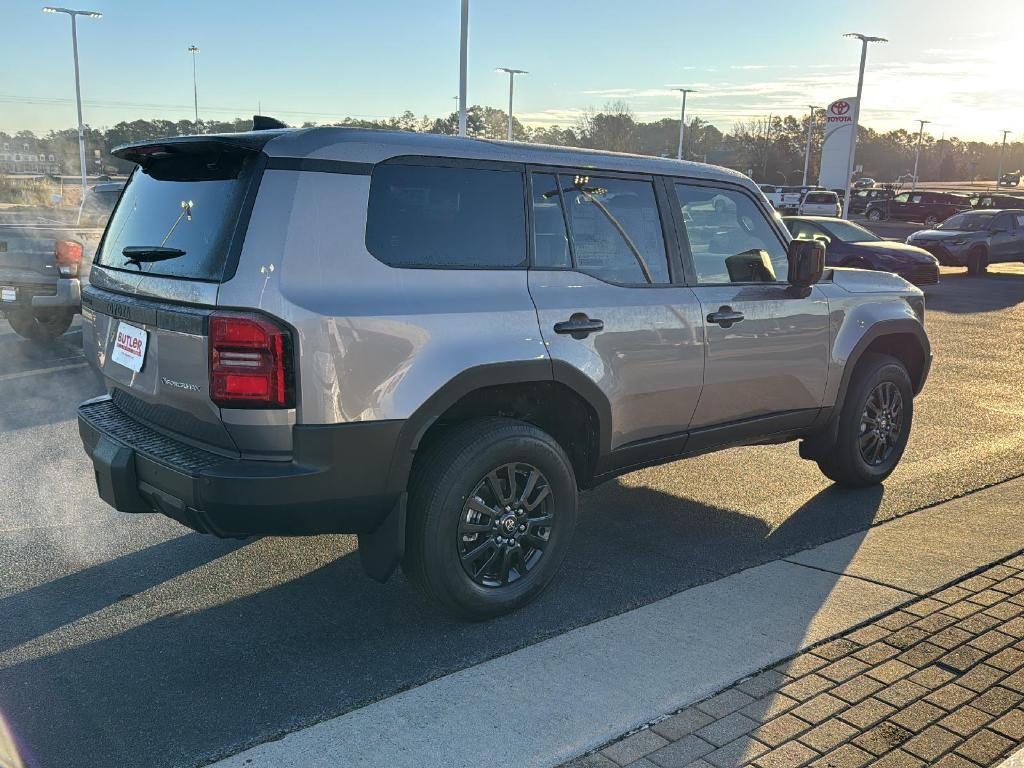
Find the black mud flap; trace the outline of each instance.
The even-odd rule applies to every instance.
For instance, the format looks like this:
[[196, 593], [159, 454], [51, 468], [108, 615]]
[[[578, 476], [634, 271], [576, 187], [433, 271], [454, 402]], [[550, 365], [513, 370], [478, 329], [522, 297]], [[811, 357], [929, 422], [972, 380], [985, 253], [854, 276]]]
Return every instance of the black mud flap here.
[[107, 503], [119, 511], [133, 513], [149, 512], [154, 511], [139, 493], [135, 469], [134, 451], [130, 448], [101, 435], [95, 446], [92, 457], [99, 496]]
[[389, 513], [376, 529], [372, 533], [358, 535], [358, 549], [363, 570], [368, 576], [381, 583], [386, 582], [403, 557], [405, 543], [407, 494], [403, 491]]

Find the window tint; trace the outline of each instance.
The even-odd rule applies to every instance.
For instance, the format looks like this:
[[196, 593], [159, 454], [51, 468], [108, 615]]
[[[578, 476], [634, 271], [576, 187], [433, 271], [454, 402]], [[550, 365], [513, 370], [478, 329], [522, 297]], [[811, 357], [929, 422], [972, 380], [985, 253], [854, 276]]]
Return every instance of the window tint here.
[[367, 214], [366, 245], [371, 254], [386, 264], [396, 267], [503, 268], [526, 266], [526, 232], [522, 173], [513, 171], [388, 164], [375, 167], [372, 176]]
[[896, 195], [893, 199], [894, 201], [900, 203], [906, 203], [909, 201], [910, 195], [909, 193], [903, 193]]
[[1014, 218], [1012, 214], [1004, 213], [999, 215], [998, 215], [992, 223], [992, 227], [995, 229], [1004, 229], [1011, 232], [1013, 229]]
[[910, 197], [910, 203], [914, 204], [918, 204], [923, 202], [923, 195], [915, 194]]
[[571, 233], [573, 252], [577, 269], [609, 282], [624, 284], [647, 284], [641, 262], [646, 265], [653, 283], [669, 283], [667, 255], [659, 213], [652, 183], [648, 181], [629, 180], [562, 174], [559, 178]]
[[552, 174], [532, 174], [534, 245], [534, 265], [539, 268], [571, 268], [571, 257], [564, 216], [556, 176]]
[[837, 196], [833, 193], [808, 193], [805, 199], [805, 202], [813, 204], [835, 204], [837, 201]]
[[685, 223], [687, 236], [699, 283], [708, 284], [759, 282], [776, 282], [786, 278], [788, 267], [786, 251], [774, 229], [750, 197], [738, 191], [676, 183], [675, 188]]
[[[252, 158], [226, 153], [192, 155], [187, 153], [154, 163], [145, 169], [139, 168], [131, 175], [122, 199], [110, 221], [95, 261], [100, 266], [162, 276], [218, 281], [223, 279], [232, 233], [240, 213], [253, 168]], [[179, 249], [185, 254], [167, 260], [130, 263], [123, 254], [124, 247], [162, 246]]]

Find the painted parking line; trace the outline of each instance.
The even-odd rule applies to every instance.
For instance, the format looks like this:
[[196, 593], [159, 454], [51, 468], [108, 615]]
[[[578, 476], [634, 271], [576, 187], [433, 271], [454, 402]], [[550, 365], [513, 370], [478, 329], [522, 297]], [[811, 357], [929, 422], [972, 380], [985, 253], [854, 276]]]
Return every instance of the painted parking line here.
[[[1019, 503], [1006, 504], [1024, 492], [1024, 479], [1017, 479], [874, 527], [841, 540], [841, 546], [812, 548], [803, 557], [771, 562], [683, 592], [446, 676], [362, 708], [236, 754], [215, 764], [219, 768], [321, 768], [352, 765], [409, 768], [435, 764], [456, 767], [490, 764], [548, 768], [585, 753], [619, 735], [707, 696], [732, 682], [915, 598], [935, 581], [920, 575], [939, 555], [941, 577], [961, 577], [994, 560], [1024, 549], [1024, 511]], [[897, 568], [886, 585], [872, 580], [876, 563], [916, 560], [920, 567]], [[954, 528], [944, 544], [935, 537], [943, 522], [959, 515], [972, 524]], [[865, 545], [869, 556], [858, 562], [857, 538]], [[915, 538], [928, 546], [907, 547]], [[892, 537], [884, 535], [895, 524]]]
[[88, 366], [88, 363], [84, 362], [68, 365], [51, 367], [0, 375], [0, 382], [25, 378], [34, 376], [83, 368]]

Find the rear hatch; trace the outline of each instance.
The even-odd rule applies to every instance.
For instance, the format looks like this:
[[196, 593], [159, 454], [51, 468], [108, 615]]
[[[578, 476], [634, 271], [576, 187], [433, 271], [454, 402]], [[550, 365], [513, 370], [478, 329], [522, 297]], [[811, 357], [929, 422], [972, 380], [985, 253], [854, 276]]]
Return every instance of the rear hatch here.
[[55, 243], [59, 235], [45, 227], [5, 227], [0, 227], [0, 286], [16, 286], [45, 293], [55, 293], [58, 271], [55, 256]]
[[[251, 141], [251, 134], [240, 134], [241, 139], [196, 137], [119, 148], [114, 154], [139, 163], [116, 206], [99, 247], [83, 300], [84, 342], [87, 356], [104, 374], [115, 404], [128, 414], [183, 441], [225, 455], [274, 455], [288, 446], [268, 441], [246, 425], [260, 420], [245, 417], [246, 408], [261, 406], [257, 401], [232, 403], [232, 409], [222, 409], [211, 393], [211, 359], [210, 328], [214, 321], [219, 285], [233, 275], [261, 171], [260, 141]], [[254, 337], [242, 339], [234, 359], [238, 364], [259, 372], [264, 359], [245, 350]]]

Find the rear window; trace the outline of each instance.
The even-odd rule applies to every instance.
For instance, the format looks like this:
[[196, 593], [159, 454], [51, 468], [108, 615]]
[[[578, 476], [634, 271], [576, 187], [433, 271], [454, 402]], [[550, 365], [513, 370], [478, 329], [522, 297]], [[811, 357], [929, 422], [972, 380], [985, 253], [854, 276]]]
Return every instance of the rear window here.
[[817, 204], [835, 204], [837, 201], [837, 196], [833, 193], [807, 193], [805, 200], [806, 203]]
[[469, 268], [511, 268], [527, 266], [527, 254], [523, 173], [517, 171], [416, 165], [385, 164], [375, 167], [372, 176], [367, 214], [366, 245], [371, 254], [387, 265], [397, 267]]
[[[108, 268], [161, 276], [213, 281], [223, 281], [231, 240], [253, 172], [255, 156], [236, 152], [223, 152], [215, 154], [181, 155], [155, 162], [147, 169], [137, 168], [130, 178], [105, 233], [94, 263]], [[125, 247], [166, 247], [185, 251], [184, 255], [160, 261], [129, 262], [122, 252]]]

